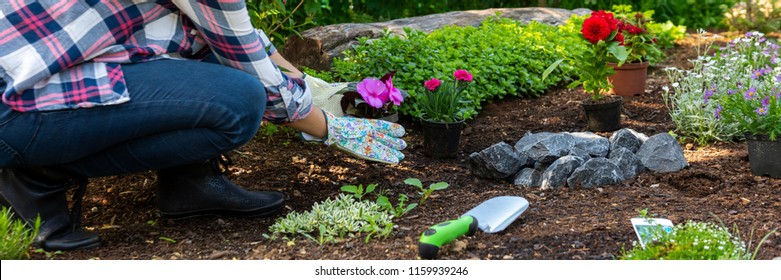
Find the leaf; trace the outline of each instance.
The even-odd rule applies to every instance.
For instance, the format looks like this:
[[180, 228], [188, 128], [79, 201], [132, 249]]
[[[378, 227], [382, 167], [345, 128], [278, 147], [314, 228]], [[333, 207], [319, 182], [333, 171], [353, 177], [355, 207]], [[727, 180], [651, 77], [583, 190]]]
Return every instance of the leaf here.
[[[380, 79], [383, 83], [387, 81], [389, 79], [393, 79], [391, 78], [395, 75], [396, 71], [390, 71], [390, 72], [382, 76]], [[403, 61], [398, 61], [401, 62]]]
[[419, 188], [421, 188], [423, 187], [422, 183], [419, 179], [415, 178], [408, 178], [404, 180], [404, 184], [405, 183], [409, 185], [415, 186]]
[[390, 204], [389, 199], [385, 196], [379, 196], [376, 201], [376, 204], [383, 207], [392, 207], [391, 202]]
[[626, 60], [629, 54], [628, 50], [623, 46], [620, 46], [618, 42], [611, 42], [608, 46], [607, 48], [609, 53], [615, 57], [619, 62], [619, 66], [621, 66]]
[[357, 190], [357, 186], [351, 185], [344, 185], [346, 186], [342, 186], [341, 189], [342, 191], [355, 194]]
[[370, 184], [366, 186], [366, 189], [364, 193], [369, 193], [375, 190], [375, 189], [377, 185], [378, 184]]
[[563, 61], [565, 59], [559, 59], [553, 63], [543, 72], [542, 76], [542, 80], [545, 80], [547, 76], [551, 74]]
[[431, 184], [429, 188], [432, 190], [440, 190], [448, 188], [449, 184], [446, 182], [439, 182], [437, 183]]
[[418, 206], [418, 203], [414, 203], [407, 205], [407, 206], [404, 211], [404, 213], [406, 213], [410, 211]]

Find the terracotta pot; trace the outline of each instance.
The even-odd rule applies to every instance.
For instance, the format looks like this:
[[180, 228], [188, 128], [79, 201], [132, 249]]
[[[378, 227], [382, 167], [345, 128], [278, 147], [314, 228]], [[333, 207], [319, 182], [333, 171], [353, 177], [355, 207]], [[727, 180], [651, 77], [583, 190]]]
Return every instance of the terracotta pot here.
[[771, 141], [768, 135], [758, 135], [746, 134], [749, 158], [752, 174], [758, 176], [768, 176], [774, 178], [781, 178], [781, 156], [781, 139], [776, 139], [776, 141]]
[[608, 81], [614, 86], [609, 93], [621, 96], [636, 96], [644, 93], [646, 86], [647, 70], [649, 63], [648, 61], [640, 63], [626, 63], [620, 67], [616, 67], [617, 64], [613, 63], [608, 63], [608, 67], [614, 68], [615, 72], [614, 74], [608, 77]]
[[460, 137], [464, 122], [445, 123], [422, 120], [424, 139], [424, 153], [432, 157], [439, 158], [445, 158], [452, 157], [456, 155], [459, 147]]
[[614, 131], [619, 129], [622, 126], [620, 125], [622, 97], [620, 96], [604, 96], [604, 99], [600, 102], [593, 102], [590, 98], [581, 104], [584, 109], [589, 130], [596, 132]]

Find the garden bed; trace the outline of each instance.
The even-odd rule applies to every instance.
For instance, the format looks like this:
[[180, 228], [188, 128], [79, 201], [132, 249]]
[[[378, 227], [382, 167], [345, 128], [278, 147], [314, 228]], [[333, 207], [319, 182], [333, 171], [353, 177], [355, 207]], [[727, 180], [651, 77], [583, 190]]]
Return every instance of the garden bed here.
[[[579, 102], [586, 98], [581, 89], [556, 88], [537, 99], [506, 98], [486, 105], [477, 117], [467, 122], [458, 157], [451, 159], [432, 159], [422, 153], [422, 129], [408, 120], [400, 120], [408, 130], [406, 157], [398, 166], [368, 163], [316, 144], [301, 142], [294, 134], [278, 133], [271, 136], [260, 135], [233, 155], [232, 179], [249, 189], [282, 191], [288, 195], [287, 206], [279, 215], [268, 218], [244, 219], [208, 217], [179, 221], [161, 219], [155, 208], [155, 178], [152, 172], [91, 180], [84, 204], [84, 224], [100, 233], [105, 243], [99, 248], [51, 255], [33, 253], [32, 258], [84, 259], [417, 259], [417, 239], [428, 226], [457, 217], [481, 202], [495, 196], [506, 195], [524, 196], [529, 202], [530, 208], [505, 230], [494, 234], [478, 233], [445, 246], [439, 256], [443, 259], [615, 259], [623, 249], [629, 250], [636, 239], [629, 220], [642, 208], [680, 224], [690, 220], [721, 222], [728, 226], [736, 225], [747, 242], [753, 229], [753, 245], [772, 229], [781, 228], [781, 179], [751, 176], [745, 143], [721, 143], [703, 147], [684, 143], [684, 154], [690, 166], [676, 173], [643, 173], [636, 179], [598, 188], [549, 190], [523, 189], [505, 181], [479, 179], [472, 175], [466, 162], [468, 155], [501, 141], [513, 144], [528, 131], [585, 131], [586, 125]], [[397, 226], [389, 237], [364, 243], [363, 238], [350, 238], [334, 244], [319, 245], [303, 236], [292, 242], [264, 238], [275, 219], [291, 211], [307, 211], [314, 203], [339, 194], [341, 185], [377, 183], [392, 198], [403, 192], [417, 199], [416, 189], [402, 182], [409, 177], [419, 178], [425, 183], [443, 181], [451, 184], [448, 189], [435, 192], [427, 202], [394, 222]], [[651, 69], [646, 95], [624, 99], [623, 126], [648, 135], [672, 131], [674, 127], [660, 95], [666, 79], [661, 69], [667, 66], [687, 67], [685, 60], [696, 55], [692, 44], [684, 44], [669, 52], [668, 60]], [[770, 259], [781, 256], [781, 234], [775, 232], [762, 246], [757, 259]]]

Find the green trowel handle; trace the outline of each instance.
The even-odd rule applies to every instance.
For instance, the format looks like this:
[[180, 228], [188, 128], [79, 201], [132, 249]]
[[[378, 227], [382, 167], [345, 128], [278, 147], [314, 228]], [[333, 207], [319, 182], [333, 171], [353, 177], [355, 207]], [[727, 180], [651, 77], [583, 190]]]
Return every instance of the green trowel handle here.
[[478, 220], [471, 216], [464, 216], [456, 220], [450, 220], [433, 226], [424, 231], [419, 240], [419, 254], [422, 259], [431, 259], [435, 258], [440, 247], [451, 242], [464, 234], [472, 236], [477, 231]]

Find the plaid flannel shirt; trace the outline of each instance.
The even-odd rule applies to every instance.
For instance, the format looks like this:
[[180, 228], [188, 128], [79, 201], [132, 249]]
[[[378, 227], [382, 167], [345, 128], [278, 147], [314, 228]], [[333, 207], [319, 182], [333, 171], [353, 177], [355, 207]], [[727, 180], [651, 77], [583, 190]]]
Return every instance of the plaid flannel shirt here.
[[262, 31], [255, 30], [251, 25], [244, 0], [66, 0], [54, 1], [32, 0], [4, 0], [0, 5], [0, 88], [3, 103], [17, 111], [44, 111], [92, 107], [124, 103], [133, 98], [126, 88], [121, 64], [169, 58], [168, 54], [189, 58], [203, 58], [211, 49], [221, 64], [241, 70], [258, 78], [266, 88], [268, 98], [264, 119], [276, 123], [290, 122], [306, 117], [311, 110], [311, 93], [303, 80], [288, 77], [267, 57], [276, 50]]

